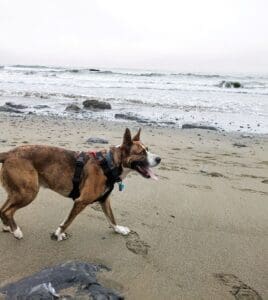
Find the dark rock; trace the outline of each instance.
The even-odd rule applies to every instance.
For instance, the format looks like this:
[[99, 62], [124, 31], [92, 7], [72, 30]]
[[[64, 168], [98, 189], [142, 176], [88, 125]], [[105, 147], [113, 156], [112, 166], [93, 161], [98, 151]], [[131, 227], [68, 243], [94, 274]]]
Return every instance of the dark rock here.
[[19, 109], [26, 109], [27, 107], [27, 106], [20, 104], [16, 104], [12, 102], [6, 102], [5, 105], [12, 108]]
[[247, 147], [245, 144], [238, 143], [234, 143], [233, 146], [236, 147], [240, 148]]
[[261, 182], [267, 184], [268, 184], [268, 179], [265, 179]]
[[109, 141], [107, 139], [96, 137], [92, 137], [88, 139], [87, 142], [88, 143], [93, 143], [104, 144], [108, 144]]
[[204, 125], [194, 124], [183, 124], [182, 127], [182, 129], [199, 129], [212, 130], [216, 131], [219, 129], [215, 128], [217, 127]]
[[243, 134], [242, 133], [241, 138], [248, 138], [252, 139], [253, 137], [253, 136], [245, 134]]
[[167, 125], [172, 125], [177, 124], [175, 122], [171, 121], [164, 121], [160, 123]]
[[111, 104], [94, 98], [90, 98], [92, 99], [88, 99], [83, 102], [83, 105], [85, 109], [111, 109]]
[[49, 108], [49, 106], [47, 105], [37, 105], [33, 107], [36, 109], [42, 109]]
[[119, 114], [115, 114], [115, 118], [117, 119], [121, 119], [133, 121], [136, 121], [140, 123], [148, 123], [148, 121], [137, 116], [129, 114], [117, 113]]
[[90, 68], [89, 71], [94, 72], [100, 72], [100, 70], [98, 69]]
[[221, 173], [215, 172], [209, 172], [202, 170], [200, 172], [208, 176], [215, 177], [224, 177]]
[[0, 111], [4, 112], [15, 113], [22, 113], [22, 111], [16, 109], [6, 106], [0, 106]]
[[222, 81], [221, 83], [220, 81], [219, 87], [228, 88], [243, 88], [243, 86], [240, 82], [232, 81]]
[[65, 110], [66, 111], [78, 112], [82, 109], [80, 107], [75, 104], [71, 104], [67, 106]]
[[[14, 283], [8, 284], [0, 289], [0, 296], [5, 294], [5, 299], [9, 300], [18, 299], [25, 299], [29, 300], [40, 299], [50, 300], [55, 299], [59, 296], [61, 298], [75, 299], [79, 297], [83, 297], [83, 299], [109, 299], [114, 300], [124, 298], [114, 291], [103, 286], [97, 281], [96, 275], [98, 271], [109, 269], [104, 266], [80, 262], [69, 262], [49, 268], [47, 268], [33, 275], [20, 280]], [[72, 288], [72, 295], [64, 295], [64, 289]]]

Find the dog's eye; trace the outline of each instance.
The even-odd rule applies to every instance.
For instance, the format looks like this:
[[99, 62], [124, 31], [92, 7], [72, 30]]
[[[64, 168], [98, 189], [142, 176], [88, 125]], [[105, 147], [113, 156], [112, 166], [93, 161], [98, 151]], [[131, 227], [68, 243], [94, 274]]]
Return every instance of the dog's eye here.
[[148, 146], [147, 148], [146, 146], [145, 148], [148, 153], [149, 149]]

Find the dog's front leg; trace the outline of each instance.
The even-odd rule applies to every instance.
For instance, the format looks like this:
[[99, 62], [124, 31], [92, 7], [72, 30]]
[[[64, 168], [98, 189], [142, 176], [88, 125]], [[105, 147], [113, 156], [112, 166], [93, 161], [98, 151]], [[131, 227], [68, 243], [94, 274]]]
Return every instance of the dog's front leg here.
[[130, 229], [128, 227], [124, 227], [124, 226], [117, 225], [113, 214], [110, 202], [110, 198], [108, 198], [103, 202], [101, 202], [101, 206], [106, 217], [107, 217], [108, 221], [116, 233], [122, 234], [123, 235], [127, 235], [130, 233]]
[[84, 201], [80, 198], [79, 198], [74, 201], [74, 204], [67, 218], [56, 230], [53, 234], [52, 237], [58, 240], [58, 241], [65, 240], [67, 237], [65, 231], [75, 218], [88, 204], [89, 203]]

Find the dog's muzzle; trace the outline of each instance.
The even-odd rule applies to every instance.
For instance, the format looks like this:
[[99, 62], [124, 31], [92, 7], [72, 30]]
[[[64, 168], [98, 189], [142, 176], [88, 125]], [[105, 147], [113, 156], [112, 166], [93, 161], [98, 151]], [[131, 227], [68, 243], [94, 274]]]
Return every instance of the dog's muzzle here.
[[[150, 167], [149, 162], [148, 164], [147, 160], [145, 161], [136, 161], [132, 162], [130, 168], [138, 172], [140, 174], [145, 178], [151, 178], [156, 180], [158, 179], [156, 175], [154, 173]], [[155, 165], [159, 164], [161, 160], [160, 156], [159, 159], [157, 163]]]

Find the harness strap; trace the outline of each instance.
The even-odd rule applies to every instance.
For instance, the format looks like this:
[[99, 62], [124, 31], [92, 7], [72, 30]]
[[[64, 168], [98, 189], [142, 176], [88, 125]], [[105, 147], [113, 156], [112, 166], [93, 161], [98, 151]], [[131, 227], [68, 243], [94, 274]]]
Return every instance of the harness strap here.
[[80, 192], [79, 185], [80, 185], [82, 172], [85, 164], [85, 160], [86, 156], [84, 152], [80, 152], [76, 160], [75, 166], [75, 170], [72, 182], [73, 182], [73, 188], [69, 195], [69, 197], [73, 199], [74, 200], [80, 196]]
[[[107, 154], [105, 158], [101, 152], [88, 152], [93, 158], [97, 160], [99, 164], [102, 169], [104, 174], [107, 178], [106, 184], [107, 190], [98, 198], [94, 201], [104, 202], [113, 190], [115, 182], [121, 182], [120, 176], [122, 172], [122, 167], [113, 167], [112, 159], [110, 151]], [[74, 200], [80, 196], [80, 191], [79, 187], [84, 166], [87, 154], [84, 152], [80, 152], [76, 160], [74, 176], [72, 181], [73, 183], [73, 188], [69, 196], [71, 198]]]

